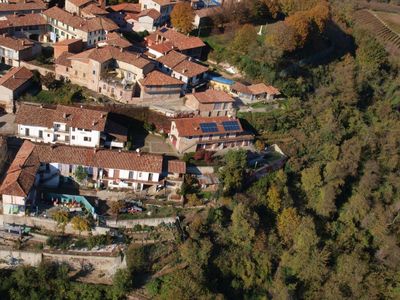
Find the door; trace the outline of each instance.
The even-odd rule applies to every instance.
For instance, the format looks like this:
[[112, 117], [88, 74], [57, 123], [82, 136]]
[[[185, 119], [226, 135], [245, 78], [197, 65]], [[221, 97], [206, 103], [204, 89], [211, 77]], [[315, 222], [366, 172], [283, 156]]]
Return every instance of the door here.
[[25, 128], [25, 136], [29, 136], [30, 134], [29, 128]]
[[43, 131], [41, 130], [39, 130], [39, 135], [38, 133], [39, 138], [41, 138], [42, 140], [43, 136]]

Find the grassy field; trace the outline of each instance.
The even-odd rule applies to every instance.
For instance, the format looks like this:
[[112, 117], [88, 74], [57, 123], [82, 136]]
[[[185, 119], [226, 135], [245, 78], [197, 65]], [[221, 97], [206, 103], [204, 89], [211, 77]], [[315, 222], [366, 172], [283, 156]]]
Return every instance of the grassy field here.
[[400, 34], [400, 14], [396, 13], [383, 12], [379, 11], [375, 11], [374, 13], [394, 31], [399, 34]]

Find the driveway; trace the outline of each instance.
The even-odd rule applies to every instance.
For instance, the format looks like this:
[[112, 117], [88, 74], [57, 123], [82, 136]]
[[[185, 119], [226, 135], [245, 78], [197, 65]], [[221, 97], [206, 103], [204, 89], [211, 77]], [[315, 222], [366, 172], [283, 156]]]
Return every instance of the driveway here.
[[3, 114], [5, 115], [0, 115], [0, 135], [9, 136], [15, 136], [17, 129], [17, 125], [14, 123], [15, 119], [15, 115], [13, 114]]

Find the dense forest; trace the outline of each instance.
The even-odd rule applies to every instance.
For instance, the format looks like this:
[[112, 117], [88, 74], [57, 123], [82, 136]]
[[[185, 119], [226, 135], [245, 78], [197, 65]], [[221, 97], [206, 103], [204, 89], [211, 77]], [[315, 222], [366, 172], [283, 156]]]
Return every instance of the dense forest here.
[[[138, 281], [140, 272], [152, 273], [154, 268], [146, 248], [133, 249], [134, 262], [130, 263], [129, 273], [119, 272], [113, 287], [109, 288], [77, 285], [65, 279], [65, 272], [46, 268], [51, 275], [39, 270], [20, 268], [10, 276], [3, 274], [0, 292], [14, 299], [41, 299], [40, 295], [51, 292], [52, 299], [85, 299], [120, 298], [131, 285], [144, 287], [151, 297], [157, 299], [400, 299], [400, 155], [400, 78], [398, 63], [372, 35], [353, 22], [354, 1], [309, 1], [271, 0], [261, 2], [262, 11], [266, 17], [281, 23], [261, 40], [252, 26], [239, 26], [230, 44], [212, 54], [220, 60], [228, 58], [251, 79], [269, 81], [281, 87], [287, 98], [282, 108], [266, 113], [246, 113], [241, 115], [257, 134], [257, 138], [268, 143], [278, 140], [289, 158], [283, 169], [272, 173], [251, 185], [247, 185], [246, 153], [242, 151], [230, 152], [225, 157], [225, 166], [220, 170], [221, 194], [215, 207], [198, 213], [189, 223], [187, 228], [188, 238], [169, 245], [164, 258], [172, 271], [143, 283]], [[300, 66], [293, 72], [283, 72], [297, 57], [301, 57], [337, 36], [332, 56], [322, 64]], [[38, 288], [42, 294], [30, 294], [30, 287]]]

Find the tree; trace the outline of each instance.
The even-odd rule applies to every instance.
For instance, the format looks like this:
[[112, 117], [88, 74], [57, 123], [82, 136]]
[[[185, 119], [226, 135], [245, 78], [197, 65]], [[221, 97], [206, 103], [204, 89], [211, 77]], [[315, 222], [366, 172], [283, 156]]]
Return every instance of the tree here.
[[75, 177], [78, 181], [79, 182], [81, 183], [82, 182], [87, 178], [88, 174], [87, 170], [83, 167], [82, 166], [78, 166], [75, 170], [75, 174], [74, 172]]
[[127, 269], [118, 269], [115, 274], [113, 278], [113, 285], [111, 290], [113, 299], [124, 299], [127, 293], [132, 287], [133, 283], [132, 282], [132, 277], [130, 273]]
[[284, 52], [291, 52], [295, 50], [297, 46], [296, 35], [296, 31], [292, 26], [288, 26], [285, 22], [281, 21], [274, 24], [266, 34], [266, 45], [274, 48], [279, 49]]
[[173, 27], [178, 31], [184, 34], [187, 34], [191, 32], [193, 28], [194, 16], [194, 12], [189, 2], [178, 2], [174, 7], [172, 11], [170, 16]]
[[128, 266], [129, 271], [134, 275], [143, 273], [148, 271], [149, 265], [149, 257], [148, 248], [147, 246], [143, 246], [131, 245], [128, 249], [126, 253], [127, 266]]
[[65, 230], [65, 228], [69, 220], [69, 214], [67, 210], [63, 209], [58, 209], [57, 211], [53, 213], [52, 217], [57, 223], [57, 228], [58, 226], [61, 230], [63, 234]]
[[232, 241], [234, 244], [246, 247], [251, 247], [250, 241], [255, 237], [256, 231], [259, 221], [258, 215], [255, 213], [250, 211], [250, 209], [241, 203], [234, 208], [231, 218], [232, 222], [230, 229], [232, 237]]
[[122, 208], [123, 209], [125, 206], [125, 201], [123, 200], [117, 200], [119, 201], [114, 201], [111, 203], [111, 207], [110, 208], [112, 213], [115, 214], [119, 214]]
[[90, 229], [90, 225], [87, 219], [83, 217], [79, 216], [76, 216], [71, 219], [71, 224], [74, 230], [76, 230], [80, 233], [78, 234], [81, 235], [81, 232], [84, 231], [89, 231]]
[[298, 227], [301, 221], [300, 217], [297, 213], [297, 209], [291, 207], [283, 209], [282, 213], [278, 215], [277, 223], [277, 227], [279, 235], [282, 237], [283, 241], [287, 244], [291, 242]]
[[253, 25], [248, 24], [244, 24], [237, 32], [236, 30], [235, 36], [231, 44], [231, 48], [236, 51], [247, 54], [249, 50], [253, 48], [254, 45], [257, 41], [257, 34], [256, 30]]
[[280, 210], [281, 206], [281, 201], [278, 189], [277, 188], [275, 185], [273, 185], [268, 189], [267, 196], [267, 203], [269, 208], [275, 213], [276, 213]]
[[230, 194], [236, 191], [241, 191], [242, 187], [246, 170], [247, 162], [247, 158], [246, 151], [242, 150], [234, 151], [236, 150], [229, 150], [224, 157], [224, 161], [225, 165], [220, 169], [219, 173], [219, 177], [223, 185], [224, 193]]
[[42, 76], [41, 77], [41, 81], [42, 85], [43, 85], [48, 89], [53, 89], [57, 87], [58, 85], [58, 83], [55, 77], [54, 73], [50, 72], [49, 71], [46, 75]]

